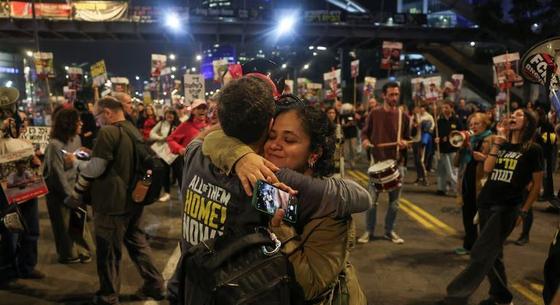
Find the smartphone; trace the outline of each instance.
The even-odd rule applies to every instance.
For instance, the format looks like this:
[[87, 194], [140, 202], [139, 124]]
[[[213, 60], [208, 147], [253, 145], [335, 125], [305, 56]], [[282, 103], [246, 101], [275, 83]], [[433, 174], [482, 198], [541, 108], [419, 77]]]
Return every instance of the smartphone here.
[[270, 215], [274, 215], [277, 209], [282, 208], [285, 212], [284, 220], [293, 223], [295, 223], [297, 219], [297, 198], [289, 193], [278, 188], [262, 180], [258, 180], [253, 194], [252, 205], [258, 210]]
[[[90, 160], [90, 156], [87, 152], [78, 149], [74, 153], [73, 151], [73, 155], [75, 155], [77, 159], [86, 161], [89, 160]], [[68, 154], [67, 150], [61, 149], [61, 152], [65, 154]]]

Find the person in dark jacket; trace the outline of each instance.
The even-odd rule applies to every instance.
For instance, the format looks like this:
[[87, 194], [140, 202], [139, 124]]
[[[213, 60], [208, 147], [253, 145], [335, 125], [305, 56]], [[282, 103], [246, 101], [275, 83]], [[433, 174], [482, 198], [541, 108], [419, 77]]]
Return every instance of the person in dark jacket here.
[[445, 101], [442, 106], [442, 113], [437, 121], [438, 131], [438, 135], [434, 140], [437, 146], [439, 144], [440, 158], [438, 163], [437, 176], [437, 195], [445, 195], [447, 191], [447, 186], [451, 190], [455, 190], [457, 182], [457, 174], [455, 169], [453, 166], [453, 161], [457, 148], [452, 146], [450, 143], [449, 138], [450, 132], [461, 129], [458, 117], [453, 113], [453, 103], [450, 101]]

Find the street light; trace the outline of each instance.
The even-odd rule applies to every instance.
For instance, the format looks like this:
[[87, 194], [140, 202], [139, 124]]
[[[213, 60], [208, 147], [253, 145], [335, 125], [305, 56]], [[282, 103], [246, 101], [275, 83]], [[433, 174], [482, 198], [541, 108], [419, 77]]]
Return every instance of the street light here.
[[279, 22], [276, 28], [276, 31], [279, 36], [281, 36], [292, 32], [296, 21], [294, 14], [291, 15], [282, 17], [279, 21]]
[[202, 55], [198, 54], [197, 54], [195, 58], [196, 58], [196, 61], [201, 61], [202, 59]]
[[175, 60], [176, 58], [175, 54], [170, 54], [169, 56], [170, 60]]
[[287, 67], [287, 64], [285, 63], [283, 64], [282, 64], [281, 68], [284, 69], [288, 68]]
[[135, 76], [136, 81], [137, 80], [140, 80], [140, 77], [139, 76]]
[[33, 56], [33, 52], [29, 50], [28, 50], [25, 52], [28, 57], [32, 57]]
[[180, 31], [181, 29], [181, 21], [178, 15], [177, 14], [172, 12], [173, 13], [168, 13], [165, 18], [165, 25], [169, 28], [174, 31]]
[[470, 45], [471, 47], [475, 47], [476, 46], [476, 42], [472, 41], [471, 40]]
[[191, 70], [191, 72], [196, 72], [197, 68], [196, 70], [196, 67], [192, 67]]
[[309, 64], [305, 64], [303, 67], [304, 71], [305, 70], [309, 69]]
[[176, 67], [174, 66], [172, 66], [171, 69], [174, 73], [176, 71]]
[[327, 50], [327, 48], [323, 46], [317, 46], [317, 50], [319, 50], [323, 51]]

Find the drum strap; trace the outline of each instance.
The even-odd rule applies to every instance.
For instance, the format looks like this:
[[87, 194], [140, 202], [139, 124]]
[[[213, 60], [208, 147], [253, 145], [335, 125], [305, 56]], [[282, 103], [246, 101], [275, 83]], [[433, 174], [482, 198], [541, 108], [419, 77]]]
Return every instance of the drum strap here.
[[397, 164], [399, 161], [399, 144], [401, 139], [402, 123], [402, 110], [399, 106], [398, 109], [398, 118], [397, 135], [396, 156], [395, 160], [397, 160]]

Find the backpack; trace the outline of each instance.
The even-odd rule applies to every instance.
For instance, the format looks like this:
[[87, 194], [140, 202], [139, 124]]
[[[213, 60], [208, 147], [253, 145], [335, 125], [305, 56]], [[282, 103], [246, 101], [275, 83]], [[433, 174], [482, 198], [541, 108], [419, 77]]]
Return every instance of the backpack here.
[[119, 129], [125, 130], [123, 131], [130, 138], [133, 145], [133, 157], [134, 161], [133, 172], [130, 179], [127, 192], [130, 197], [135, 186], [144, 176], [148, 170], [152, 170], [152, 179], [145, 199], [141, 202], [134, 204], [145, 205], [149, 205], [157, 201], [158, 201], [162, 187], [163, 178], [165, 174], [165, 166], [163, 162], [151, 149], [141, 137], [130, 133], [127, 129], [119, 125]]
[[258, 232], [246, 235], [236, 239], [226, 239], [222, 236], [204, 241], [186, 251], [182, 259], [185, 276], [184, 282], [185, 288], [183, 297], [185, 305], [284, 305], [296, 304], [290, 299], [295, 299], [297, 289], [291, 266], [286, 256], [279, 251], [281, 243], [265, 229]]

